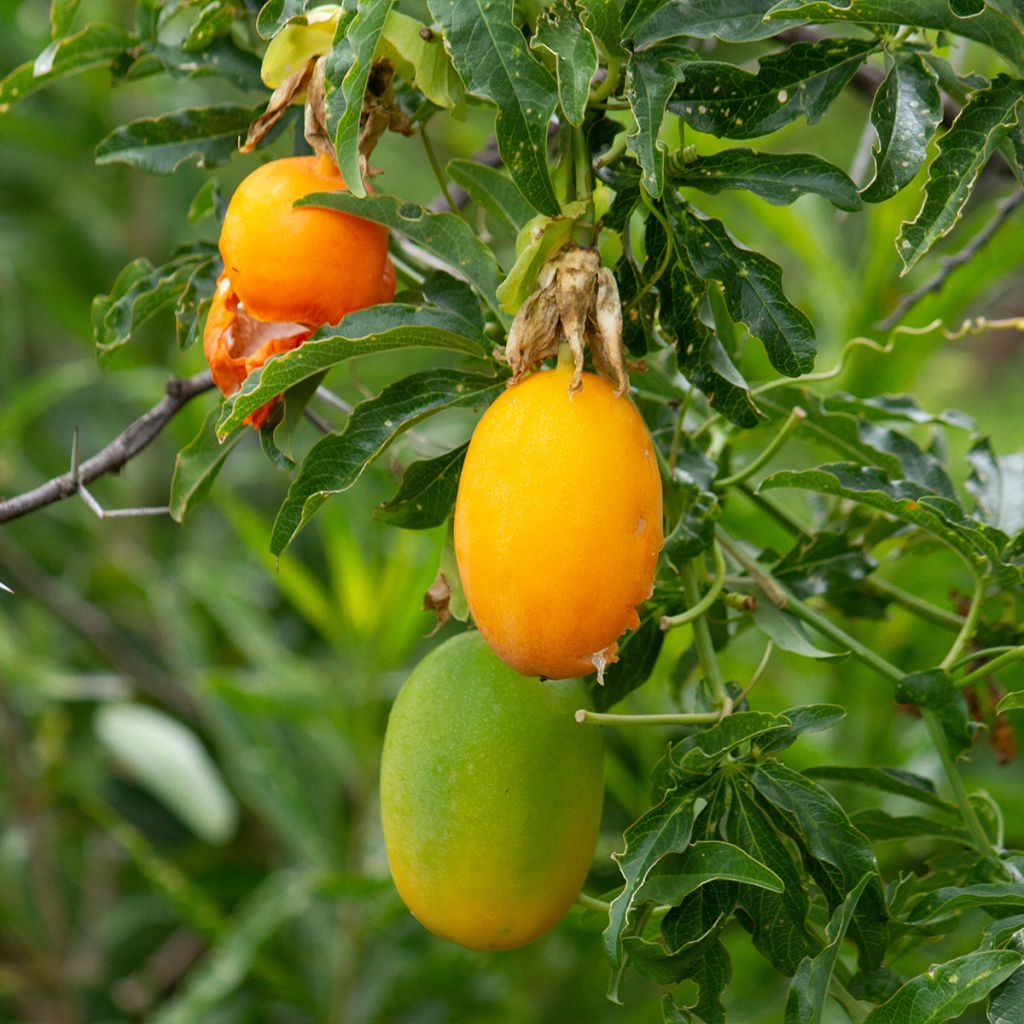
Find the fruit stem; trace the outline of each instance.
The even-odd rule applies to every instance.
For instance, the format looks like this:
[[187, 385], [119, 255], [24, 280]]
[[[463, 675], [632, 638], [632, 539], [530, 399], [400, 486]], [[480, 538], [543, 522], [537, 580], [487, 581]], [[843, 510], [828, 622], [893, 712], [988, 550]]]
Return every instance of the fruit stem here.
[[649, 714], [615, 714], [592, 712], [581, 708], [575, 712], [575, 720], [580, 724], [597, 725], [678, 726], [713, 724], [722, 717], [720, 712]]
[[556, 369], [561, 370], [573, 370], [575, 366], [575, 360], [569, 344], [563, 341], [559, 344], [557, 354]]
[[691, 622], [706, 612], [716, 601], [725, 584], [726, 569], [723, 555], [721, 549], [717, 543], [712, 543], [712, 550], [714, 564], [715, 578], [706, 594], [699, 600], [682, 613], [672, 616], [663, 616], [660, 622], [661, 630], [667, 630]]
[[962, 688], [977, 682], [988, 675], [997, 671], [1007, 665], [1024, 658], [1024, 645], [1015, 648], [1011, 648], [979, 668], [969, 673], [957, 681], [956, 685]]
[[762, 452], [746, 466], [732, 475], [715, 481], [714, 486], [715, 490], [720, 491], [746, 480], [768, 462], [787, 440], [789, 436], [800, 424], [806, 417], [806, 413], [800, 406], [795, 406], [782, 426]]
[[[714, 701], [720, 709], [719, 717], [723, 717], [732, 711], [732, 702], [726, 691], [725, 684], [714, 648], [708, 624], [705, 616], [701, 613], [693, 622], [694, 643], [703, 674], [712, 690]], [[679, 571], [685, 598], [692, 609], [700, 604], [700, 596], [694, 559], [685, 563]], [[724, 585], [724, 571], [719, 576]]]

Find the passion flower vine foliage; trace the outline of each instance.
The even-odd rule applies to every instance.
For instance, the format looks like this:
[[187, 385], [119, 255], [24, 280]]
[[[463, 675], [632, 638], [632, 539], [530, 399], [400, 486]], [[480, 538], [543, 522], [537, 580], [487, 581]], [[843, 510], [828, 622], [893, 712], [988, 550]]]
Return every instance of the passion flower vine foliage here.
[[[761, 1019], [796, 1024], [848, 1018], [856, 1024], [933, 1024], [956, 1019], [1024, 1023], [1024, 851], [1012, 848], [1024, 799], [1017, 762], [1015, 808], [966, 787], [958, 763], [987, 741], [1009, 762], [1024, 691], [1011, 689], [1013, 666], [1024, 658], [1024, 457], [996, 451], [966, 413], [924, 408], [910, 395], [836, 390], [854, 352], [883, 380], [888, 359], [943, 340], [970, 348], [991, 327], [1024, 330], [1024, 318], [992, 316], [911, 326], [905, 320], [993, 245], [1024, 201], [1024, 10], [1018, 0], [523, 0], [371, 0], [317, 6], [298, 0], [139, 0], [131, 27], [82, 20], [77, 0], [51, 0], [52, 41], [0, 81], [0, 112], [59, 78], [106, 66], [116, 86], [150, 76], [217, 80], [244, 100], [157, 113], [96, 139], [95, 161], [166, 175], [189, 163], [212, 169], [253, 151], [265, 159], [226, 207], [212, 177], [195, 198], [191, 216], [221, 239], [182, 245], [160, 266], [135, 258], [91, 307], [99, 360], [112, 363], [145, 323], [173, 311], [178, 366], [202, 340], [212, 373], [172, 380], [162, 401], [101, 452], [35, 489], [0, 501], [0, 523], [76, 494], [136, 456], [187, 402], [209, 403], [203, 429], [177, 456], [165, 510], [173, 520], [198, 519], [217, 476], [255, 426], [272, 483], [291, 475], [267, 544], [279, 559], [327, 500], [349, 489], [405, 433], [445, 410], [487, 411], [472, 438], [406, 465], [393, 497], [363, 512], [399, 529], [447, 531], [436, 580], [425, 598], [443, 624], [476, 616], [480, 633], [457, 659], [458, 686], [445, 693], [440, 649], [418, 668], [392, 720], [383, 793], [389, 849], [401, 894], [435, 933], [487, 950], [517, 945], [552, 927], [574, 895], [594, 842], [595, 730], [618, 728], [616, 743], [647, 742], [641, 725], [670, 729], [647, 810], [599, 850], [583, 905], [616, 1002], [631, 971], [665, 987], [664, 1021], [726, 1022], [737, 934], [788, 980], [788, 996]], [[779, 652], [810, 659], [853, 658], [878, 676], [907, 729], [923, 718], [940, 777], [907, 771], [899, 750], [885, 763], [818, 763], [803, 736], [834, 727], [847, 713], [835, 703], [762, 710]], [[890, 242], [870, 281], [850, 281], [842, 257], [794, 238], [784, 275], [771, 229], [756, 231], [735, 211], [780, 208], [812, 195], [802, 209], [859, 234], [868, 211], [918, 194], [908, 218], [885, 217]], [[358, 358], [410, 349], [420, 367], [345, 410], [340, 427], [314, 410], [328, 376]], [[801, 275], [880, 308], [871, 336], [846, 337], [800, 308]], [[439, 197], [423, 204], [378, 183], [382, 142], [426, 150]], [[899, 588], [876, 572], [882, 559], [943, 566], [947, 608]], [[442, 163], [430, 135], [468, 118], [491, 134], [483, 150]], [[891, 612], [919, 617], [929, 642], [905, 651], [874, 627]], [[546, 787], [537, 764], [587, 762], [589, 777]], [[829, 133], [852, 116], [864, 121], [860, 148], [846, 155]], [[545, 676], [535, 709], [514, 687], [515, 670]], [[187, 986], [182, 1007], [208, 1012], [211, 990]], [[489, 697], [475, 730], [473, 672]], [[306, 418], [324, 432], [311, 446], [297, 429]], [[480, 765], [457, 754], [481, 734]], [[629, 713], [644, 686], [655, 713]], [[818, 152], [791, 152], [793, 138], [816, 140]], [[720, 202], [728, 190], [749, 193], [743, 206]], [[498, 823], [505, 794], [519, 817]], [[853, 811], [867, 790], [883, 806]], [[421, 788], [445, 806], [432, 817]], [[591, 671], [589, 686], [557, 679]]]

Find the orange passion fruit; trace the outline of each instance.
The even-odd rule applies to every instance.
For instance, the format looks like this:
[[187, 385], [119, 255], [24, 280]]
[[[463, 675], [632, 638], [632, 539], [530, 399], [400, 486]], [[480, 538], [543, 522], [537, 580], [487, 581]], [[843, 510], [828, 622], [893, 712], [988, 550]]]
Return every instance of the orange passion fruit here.
[[651, 595], [658, 554], [663, 545], [661, 480], [651, 439], [640, 416], [628, 397], [617, 397], [611, 383], [585, 372], [582, 390], [569, 397], [570, 367], [536, 372], [502, 394], [486, 411], [473, 433], [460, 479], [454, 519], [454, 542], [461, 580], [475, 624], [499, 657], [519, 673], [561, 679], [589, 674], [615, 659], [616, 641], [623, 631], [640, 624], [635, 608]]

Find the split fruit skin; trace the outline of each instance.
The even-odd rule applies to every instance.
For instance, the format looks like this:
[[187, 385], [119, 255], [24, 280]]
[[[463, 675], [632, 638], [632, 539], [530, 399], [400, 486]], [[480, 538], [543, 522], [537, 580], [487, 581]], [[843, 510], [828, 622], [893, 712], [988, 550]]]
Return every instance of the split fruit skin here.
[[[232, 287], [249, 315], [259, 320], [317, 325], [336, 323], [348, 313], [383, 301], [389, 264], [386, 227], [352, 215], [320, 207], [292, 208], [295, 201], [311, 193], [345, 189], [345, 184], [336, 166], [326, 157], [307, 156], [278, 159], [258, 167], [239, 184], [230, 201], [222, 228], [219, 247]], [[391, 295], [394, 291], [394, 273], [391, 269]]]
[[518, 947], [546, 933], [562, 918], [579, 893], [591, 864], [599, 829], [603, 796], [601, 730], [575, 722], [574, 711], [588, 702], [582, 682], [555, 682], [520, 676], [498, 660], [478, 632], [467, 632], [449, 639], [420, 662], [403, 685], [390, 714], [382, 755], [381, 806], [385, 843], [393, 880], [406, 906], [423, 925], [438, 936], [471, 949], [496, 951]]
[[642, 419], [628, 397], [617, 397], [608, 381], [589, 373], [584, 374], [582, 390], [569, 397], [570, 367], [534, 373], [502, 394], [486, 411], [474, 431], [462, 471], [455, 510], [454, 541], [461, 581], [475, 624], [501, 659], [520, 673], [558, 679], [588, 675], [615, 658], [615, 643], [623, 631], [640, 624], [635, 608], [651, 595], [659, 551], [663, 547], [662, 488], [654, 447]]

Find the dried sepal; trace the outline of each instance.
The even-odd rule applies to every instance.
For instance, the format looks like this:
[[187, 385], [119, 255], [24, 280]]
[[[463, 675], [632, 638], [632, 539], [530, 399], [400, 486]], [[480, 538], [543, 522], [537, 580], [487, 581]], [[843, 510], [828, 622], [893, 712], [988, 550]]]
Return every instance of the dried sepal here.
[[[264, 112], [249, 125], [245, 142], [239, 147], [241, 152], [248, 153], [258, 145], [295, 99], [308, 89], [318, 66], [322, 65], [322, 61], [314, 57], [309, 60], [299, 69], [284, 79], [273, 92]], [[322, 92], [322, 66], [320, 76]]]
[[595, 365], [603, 376], [614, 380], [616, 384], [616, 394], [621, 397], [628, 390], [629, 384], [626, 362], [624, 357], [621, 304], [616, 281], [609, 268], [601, 268], [598, 272], [595, 300], [593, 310], [593, 329], [591, 333], [591, 349]]

